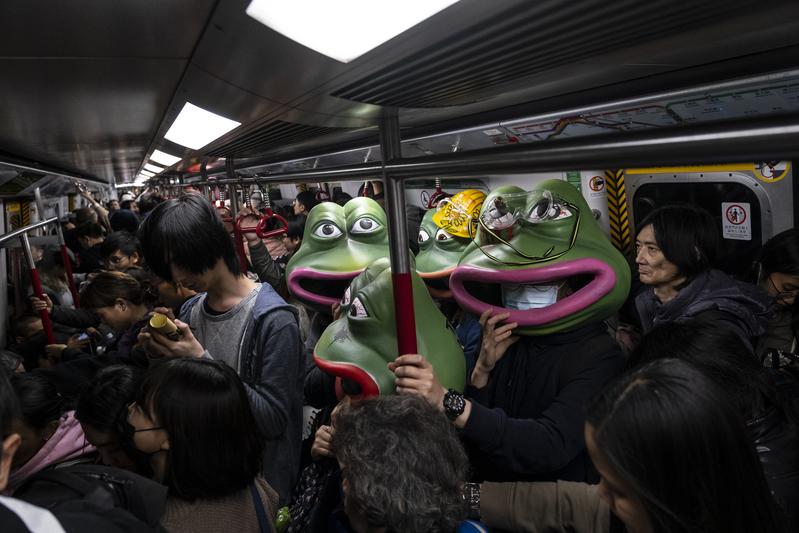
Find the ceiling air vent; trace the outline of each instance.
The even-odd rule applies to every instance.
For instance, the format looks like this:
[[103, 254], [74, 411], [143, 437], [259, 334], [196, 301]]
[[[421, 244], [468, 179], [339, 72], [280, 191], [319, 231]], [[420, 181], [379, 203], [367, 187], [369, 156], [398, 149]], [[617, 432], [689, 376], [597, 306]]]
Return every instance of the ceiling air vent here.
[[496, 96], [504, 85], [553, 68], [588, 60], [593, 57], [675, 34], [709, 22], [715, 23], [736, 10], [734, 2], [711, 0], [699, 2], [674, 2], [670, 0], [653, 0], [646, 2], [635, 0], [591, 0], [578, 2], [550, 1], [529, 3], [529, 8], [501, 12], [460, 33], [368, 75], [334, 92], [333, 96], [376, 105], [403, 107], [439, 107], [465, 104]]
[[244, 133], [237, 138], [221, 146], [214, 148], [205, 155], [217, 157], [254, 157], [267, 152], [273, 148], [297, 143], [311, 138], [318, 137], [331, 133], [342, 131], [342, 128], [332, 128], [297, 124], [277, 120], [269, 123], [258, 129]]

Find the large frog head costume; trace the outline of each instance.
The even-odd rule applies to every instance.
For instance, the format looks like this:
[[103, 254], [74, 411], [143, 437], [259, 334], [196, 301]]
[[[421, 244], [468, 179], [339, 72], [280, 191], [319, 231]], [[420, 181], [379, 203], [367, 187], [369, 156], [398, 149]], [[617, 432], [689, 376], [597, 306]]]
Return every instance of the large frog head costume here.
[[509, 322], [518, 322], [517, 334], [532, 336], [548, 334], [573, 328], [583, 323], [606, 319], [615, 313], [624, 302], [630, 288], [630, 270], [624, 258], [608, 241], [579, 191], [567, 182], [548, 179], [529, 191], [513, 186], [499, 187], [486, 198], [481, 211], [478, 231], [474, 241], [466, 250], [450, 278], [450, 286], [459, 305], [477, 316], [490, 307], [496, 312], [510, 312]]
[[481, 207], [486, 196], [482, 191], [470, 189], [458, 193], [451, 197], [443, 199], [436, 208], [427, 211], [422, 221], [418, 236], [419, 252], [416, 257], [416, 271], [425, 282], [432, 296], [436, 298], [449, 299], [453, 297], [448, 285], [449, 277], [456, 266], [463, 252], [471, 241], [469, 236], [475, 233]]
[[357, 197], [347, 202], [343, 207], [331, 202], [323, 202], [311, 209], [306, 224], [301, 247], [289, 261], [286, 269], [288, 289], [295, 298], [307, 306], [328, 314], [332, 304], [340, 301], [351, 281], [375, 260], [389, 255], [386, 215], [378, 203], [369, 198]]
[[[386, 366], [397, 357], [397, 339], [391, 271], [388, 259], [380, 259], [372, 264], [354, 280], [342, 299], [342, 315], [325, 330], [315, 346], [314, 360], [322, 370], [338, 377], [338, 383], [344, 380], [357, 384], [358, 393], [366, 396], [394, 394], [394, 374]], [[457, 339], [428, 293], [420, 277], [412, 273], [413, 296], [418, 348], [419, 353], [424, 354], [434, 367], [437, 376], [444, 387], [462, 390], [465, 382], [465, 358]]]

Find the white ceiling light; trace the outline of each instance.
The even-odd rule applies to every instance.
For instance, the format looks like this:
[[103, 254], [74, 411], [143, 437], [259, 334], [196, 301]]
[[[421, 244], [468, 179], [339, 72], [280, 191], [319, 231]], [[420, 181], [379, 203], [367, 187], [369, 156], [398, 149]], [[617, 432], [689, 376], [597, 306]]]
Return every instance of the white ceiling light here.
[[245, 12], [266, 26], [307, 47], [344, 63], [351, 61], [453, 4], [459, 0], [347, 0], [252, 0]]
[[148, 170], [142, 170], [140, 173], [140, 175], [144, 175], [148, 177], [151, 177], [155, 175], [156, 174]]
[[159, 150], [154, 150], [151, 156], [150, 155], [150, 160], [161, 165], [168, 167], [176, 163], [182, 159], [179, 157], [168, 154]]
[[156, 174], [161, 172], [166, 169], [151, 163], [146, 163], [143, 168], [152, 172]]
[[241, 123], [218, 115], [187, 102], [174, 122], [165, 135], [166, 139], [191, 149], [198, 150], [204, 146], [240, 125]]

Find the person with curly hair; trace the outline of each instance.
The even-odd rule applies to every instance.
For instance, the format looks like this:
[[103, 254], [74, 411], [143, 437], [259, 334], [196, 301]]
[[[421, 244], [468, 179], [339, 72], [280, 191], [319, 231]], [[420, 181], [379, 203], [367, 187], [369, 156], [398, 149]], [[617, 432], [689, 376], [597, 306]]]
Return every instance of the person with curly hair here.
[[345, 511], [353, 529], [359, 533], [386, 532], [421, 533], [452, 532], [465, 517], [466, 511], [461, 491], [469, 469], [467, 457], [454, 429], [445, 416], [420, 398], [408, 396], [386, 396], [368, 400], [356, 405], [346, 404], [334, 414], [331, 450], [341, 468]]

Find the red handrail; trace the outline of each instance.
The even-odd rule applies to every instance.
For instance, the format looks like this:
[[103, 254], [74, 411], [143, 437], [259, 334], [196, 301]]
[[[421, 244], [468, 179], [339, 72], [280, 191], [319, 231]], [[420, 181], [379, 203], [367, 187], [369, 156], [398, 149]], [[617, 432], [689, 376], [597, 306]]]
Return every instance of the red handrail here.
[[[261, 239], [272, 237], [283, 234], [287, 232], [288, 223], [285, 218], [278, 214], [268, 207], [264, 211], [256, 226], [242, 226], [244, 217], [239, 217], [235, 220], [234, 227], [234, 243], [239, 259], [242, 273], [247, 273], [247, 258], [242, 237], [248, 233], [254, 233]], [[274, 219], [282, 223], [282, 227], [271, 230], [266, 230], [266, 226], [269, 221]]]

